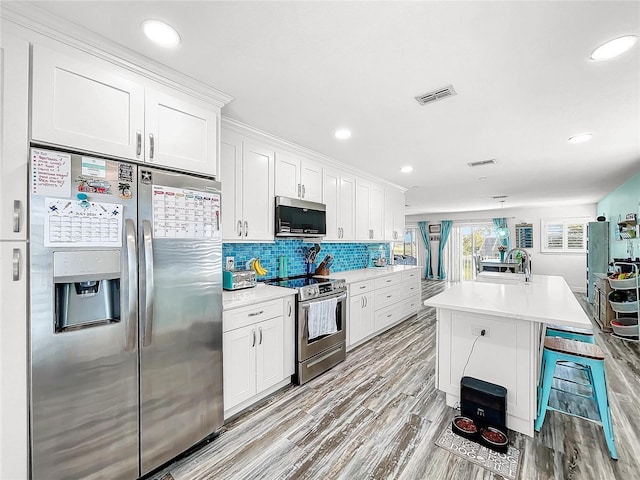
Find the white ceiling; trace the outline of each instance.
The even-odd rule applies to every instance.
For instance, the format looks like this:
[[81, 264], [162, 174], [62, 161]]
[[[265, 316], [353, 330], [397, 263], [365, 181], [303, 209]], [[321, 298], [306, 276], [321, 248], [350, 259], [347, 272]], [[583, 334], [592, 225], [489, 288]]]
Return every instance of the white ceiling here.
[[[587, 59], [594, 48], [605, 41], [626, 34], [640, 34], [640, 2], [587, 1], [361, 2], [77, 1], [48, 1], [31, 3], [234, 96], [234, 100], [222, 110], [225, 115], [407, 187], [407, 214], [497, 209], [500, 205], [493, 195], [508, 195], [505, 207], [594, 203], [640, 170], [640, 46], [612, 61], [596, 63]], [[139, 24], [150, 17], [172, 24], [182, 35], [182, 45], [172, 50], [156, 47], [143, 36]], [[422, 107], [412, 97], [451, 83], [459, 95]], [[593, 140], [581, 145], [568, 144], [567, 137], [582, 132], [593, 132]], [[335, 140], [333, 130], [345, 126], [354, 132], [349, 141]], [[470, 169], [466, 163], [495, 158], [498, 165]], [[414, 172], [407, 175], [398, 171], [402, 165], [413, 165]]]

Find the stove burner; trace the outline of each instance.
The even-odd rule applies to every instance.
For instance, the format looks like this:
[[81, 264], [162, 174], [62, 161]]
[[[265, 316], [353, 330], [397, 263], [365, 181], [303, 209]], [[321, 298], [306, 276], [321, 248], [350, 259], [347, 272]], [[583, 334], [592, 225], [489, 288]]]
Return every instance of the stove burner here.
[[330, 295], [342, 293], [347, 289], [345, 280], [339, 279], [333, 279], [319, 278], [307, 276], [300, 276], [286, 279], [277, 279], [265, 282], [268, 284], [288, 288], [296, 289], [298, 292], [298, 301], [304, 301], [315, 298], [326, 297]]

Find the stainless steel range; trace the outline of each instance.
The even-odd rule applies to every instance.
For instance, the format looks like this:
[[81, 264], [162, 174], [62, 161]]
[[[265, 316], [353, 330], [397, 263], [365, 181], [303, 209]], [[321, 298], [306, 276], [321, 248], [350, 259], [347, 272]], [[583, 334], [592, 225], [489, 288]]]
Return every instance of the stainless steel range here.
[[278, 281], [268, 282], [274, 285], [297, 289], [296, 309], [296, 372], [294, 380], [296, 384], [303, 384], [316, 377], [346, 359], [346, 312], [347, 288], [345, 280], [338, 280], [308, 277], [301, 277]]

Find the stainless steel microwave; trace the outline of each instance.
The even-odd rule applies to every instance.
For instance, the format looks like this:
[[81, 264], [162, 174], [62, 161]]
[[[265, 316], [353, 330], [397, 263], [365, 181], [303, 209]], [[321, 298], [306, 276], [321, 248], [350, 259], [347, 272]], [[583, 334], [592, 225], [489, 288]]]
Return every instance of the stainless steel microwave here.
[[326, 235], [326, 207], [324, 204], [285, 197], [276, 196], [275, 199], [275, 237], [321, 237]]

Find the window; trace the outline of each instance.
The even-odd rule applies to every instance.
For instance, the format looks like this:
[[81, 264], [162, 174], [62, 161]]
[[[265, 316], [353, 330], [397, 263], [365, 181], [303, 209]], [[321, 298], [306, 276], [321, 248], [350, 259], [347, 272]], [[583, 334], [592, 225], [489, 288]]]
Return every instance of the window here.
[[406, 264], [417, 265], [417, 245], [416, 241], [417, 237], [417, 228], [406, 228], [403, 242], [395, 242], [393, 246], [393, 253], [396, 264]]
[[569, 219], [554, 219], [541, 221], [541, 243], [541, 252], [550, 253], [586, 253], [586, 243], [587, 219], [571, 218]]

